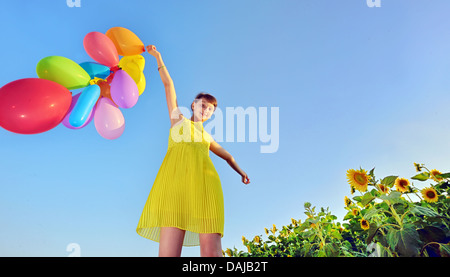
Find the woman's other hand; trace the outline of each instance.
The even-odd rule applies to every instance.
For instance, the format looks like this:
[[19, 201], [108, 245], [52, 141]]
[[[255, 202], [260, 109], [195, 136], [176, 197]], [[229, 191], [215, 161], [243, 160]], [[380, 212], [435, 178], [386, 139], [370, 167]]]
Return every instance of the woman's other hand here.
[[245, 184], [249, 184], [250, 182], [250, 180], [245, 172], [241, 175], [242, 177], [242, 182]]

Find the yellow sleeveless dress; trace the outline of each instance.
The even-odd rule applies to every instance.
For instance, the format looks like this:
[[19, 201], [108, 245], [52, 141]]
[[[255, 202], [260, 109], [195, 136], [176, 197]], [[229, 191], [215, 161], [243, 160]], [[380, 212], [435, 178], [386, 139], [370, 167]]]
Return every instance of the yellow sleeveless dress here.
[[202, 122], [194, 122], [182, 116], [182, 120], [176, 123], [169, 131], [168, 149], [154, 182], [140, 218], [136, 231], [142, 237], [159, 242], [161, 227], [175, 227], [186, 230], [184, 239], [183, 246], [199, 246], [199, 233], [220, 233], [223, 238], [224, 222], [224, 208], [223, 193], [219, 176], [209, 156], [209, 147], [213, 137], [204, 130]]

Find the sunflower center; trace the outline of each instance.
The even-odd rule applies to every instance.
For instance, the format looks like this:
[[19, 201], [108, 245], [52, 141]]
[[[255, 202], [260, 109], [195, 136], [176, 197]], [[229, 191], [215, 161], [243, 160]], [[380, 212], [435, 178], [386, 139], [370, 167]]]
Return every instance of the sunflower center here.
[[360, 173], [355, 173], [354, 178], [356, 182], [362, 185], [364, 185], [366, 181], [365, 175]]
[[399, 187], [400, 185], [403, 189], [404, 188], [408, 186], [408, 182], [404, 181], [406, 180], [402, 180], [399, 182]]
[[436, 196], [436, 194], [432, 191], [430, 190], [426, 192], [426, 196], [431, 199], [435, 198]]

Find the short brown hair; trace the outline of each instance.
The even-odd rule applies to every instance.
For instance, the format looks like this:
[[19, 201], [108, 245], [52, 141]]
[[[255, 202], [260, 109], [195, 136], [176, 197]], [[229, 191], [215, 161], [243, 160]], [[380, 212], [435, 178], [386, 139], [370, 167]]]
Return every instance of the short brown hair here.
[[217, 105], [217, 99], [213, 96], [210, 94], [203, 92], [201, 92], [197, 94], [194, 100], [194, 101], [200, 99], [204, 98], [207, 102], [213, 104], [214, 106], [214, 110], [216, 109]]

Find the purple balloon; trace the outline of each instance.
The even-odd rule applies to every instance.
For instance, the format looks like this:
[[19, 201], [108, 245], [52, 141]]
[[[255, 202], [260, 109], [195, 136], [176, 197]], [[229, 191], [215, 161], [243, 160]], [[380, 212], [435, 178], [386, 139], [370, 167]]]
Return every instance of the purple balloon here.
[[130, 108], [134, 106], [137, 102], [139, 97], [139, 93], [138, 88], [135, 82], [130, 75], [123, 70], [119, 70], [115, 72], [113, 79], [111, 83], [111, 97], [118, 106], [122, 108]]
[[95, 110], [94, 122], [97, 132], [103, 137], [110, 140], [115, 139], [121, 136], [124, 130], [125, 126], [125, 121], [122, 113], [118, 107], [108, 98], [102, 97], [97, 103]]
[[81, 94], [82, 93], [78, 93], [78, 94], [72, 97], [72, 101], [69, 109], [67, 113], [62, 122], [62, 124], [66, 127], [70, 129], [80, 129], [84, 127], [90, 123], [94, 117], [94, 113], [95, 108], [93, 109], [92, 110], [89, 116], [87, 121], [81, 126], [79, 127], [75, 127], [71, 125], [69, 121], [70, 115], [78, 100]]

